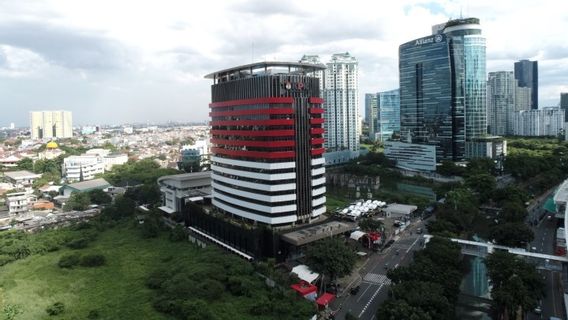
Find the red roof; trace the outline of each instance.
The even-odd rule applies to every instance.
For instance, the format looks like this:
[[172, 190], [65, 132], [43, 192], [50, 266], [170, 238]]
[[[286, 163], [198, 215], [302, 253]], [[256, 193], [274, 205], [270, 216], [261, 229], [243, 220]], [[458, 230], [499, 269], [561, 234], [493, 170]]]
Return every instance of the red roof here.
[[316, 301], [317, 304], [321, 306], [326, 306], [335, 299], [335, 295], [334, 295], [330, 293], [324, 293], [323, 295], [319, 297]]
[[292, 286], [290, 287], [301, 295], [304, 296], [317, 291], [317, 286], [311, 284], [305, 281], [301, 281], [300, 283], [290, 285]]

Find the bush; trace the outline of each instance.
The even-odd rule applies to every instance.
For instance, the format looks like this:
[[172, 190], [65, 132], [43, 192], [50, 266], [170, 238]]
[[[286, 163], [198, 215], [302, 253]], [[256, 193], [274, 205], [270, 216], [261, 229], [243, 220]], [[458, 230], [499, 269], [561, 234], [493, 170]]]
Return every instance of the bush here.
[[173, 242], [177, 242], [182, 241], [187, 239], [187, 237], [183, 228], [182, 226], [176, 225], [175, 228], [170, 231], [169, 240]]
[[98, 254], [87, 254], [82, 257], [80, 261], [80, 265], [86, 267], [95, 267], [104, 265], [106, 263], [106, 259], [104, 255]]
[[80, 256], [77, 254], [68, 254], [70, 255], [65, 255], [61, 257], [57, 265], [61, 268], [71, 268], [79, 264], [80, 260]]
[[94, 319], [98, 319], [100, 316], [99, 312], [96, 310], [92, 310], [88, 312], [87, 319], [91, 319], [90, 320]]
[[66, 244], [69, 248], [74, 249], [82, 249], [87, 247], [90, 240], [87, 238], [80, 238], [72, 240]]
[[52, 305], [46, 308], [46, 312], [51, 316], [59, 315], [59, 314], [63, 313], [65, 308], [63, 303], [61, 302], [57, 302]]
[[6, 255], [0, 255], [0, 266], [2, 266], [7, 264], [15, 260], [12, 256]]

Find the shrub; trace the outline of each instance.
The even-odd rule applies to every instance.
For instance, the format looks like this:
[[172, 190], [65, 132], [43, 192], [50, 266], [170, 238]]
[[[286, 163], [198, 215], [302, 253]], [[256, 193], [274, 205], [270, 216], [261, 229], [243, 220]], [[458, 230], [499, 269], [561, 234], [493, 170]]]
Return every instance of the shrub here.
[[104, 265], [106, 263], [106, 259], [104, 255], [98, 254], [88, 254], [86, 255], [85, 255], [81, 258], [80, 265], [86, 267], [95, 267]]
[[187, 237], [184, 230], [181, 226], [177, 225], [176, 224], [175, 228], [170, 231], [169, 240], [173, 242], [177, 242], [182, 241], [187, 239]]
[[80, 238], [72, 240], [66, 244], [69, 248], [74, 249], [82, 249], [87, 247], [89, 242], [89, 239], [85, 238]]
[[77, 254], [68, 254], [70, 255], [65, 255], [61, 257], [57, 265], [61, 268], [71, 268], [79, 264], [80, 260], [80, 256]]
[[91, 320], [94, 319], [98, 319], [100, 316], [99, 312], [97, 311], [99, 310], [93, 310], [89, 311], [89, 312], [87, 316], [87, 319]]
[[7, 264], [15, 260], [12, 256], [6, 255], [0, 255], [0, 266], [2, 266]]
[[63, 303], [61, 302], [57, 302], [52, 305], [46, 308], [46, 312], [51, 316], [59, 315], [59, 314], [63, 313], [65, 308]]

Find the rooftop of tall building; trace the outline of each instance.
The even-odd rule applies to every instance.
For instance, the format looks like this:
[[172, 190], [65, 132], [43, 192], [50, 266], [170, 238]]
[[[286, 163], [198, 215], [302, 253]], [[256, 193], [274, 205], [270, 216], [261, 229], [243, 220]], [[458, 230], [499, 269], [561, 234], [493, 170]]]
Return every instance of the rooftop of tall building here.
[[316, 71], [325, 69], [325, 65], [298, 62], [264, 61], [234, 67], [207, 74], [204, 78], [216, 80], [224, 79], [226, 81], [235, 79], [252, 77], [261, 75], [298, 73], [303, 74], [307, 74]]

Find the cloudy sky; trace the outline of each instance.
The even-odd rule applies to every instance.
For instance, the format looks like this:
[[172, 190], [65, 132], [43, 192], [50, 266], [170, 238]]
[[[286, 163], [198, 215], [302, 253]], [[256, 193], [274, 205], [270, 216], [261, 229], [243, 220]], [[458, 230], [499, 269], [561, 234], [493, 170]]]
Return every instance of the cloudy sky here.
[[203, 78], [205, 74], [228, 67], [263, 60], [297, 61], [303, 54], [319, 54], [326, 61], [332, 53], [348, 51], [359, 59], [361, 104], [365, 93], [398, 88], [398, 47], [401, 43], [430, 34], [431, 26], [462, 15], [479, 17], [487, 43], [488, 71], [512, 70], [514, 61], [526, 58], [539, 60], [541, 106], [558, 105], [560, 91], [568, 91], [568, 1], [536, 0], [385, 1], [237, 0], [233, 1], [141, 0], [0, 0], [0, 127], [14, 122], [19, 126], [27, 126], [29, 110], [60, 109], [73, 111], [74, 125], [134, 122], [207, 121], [210, 81]]

